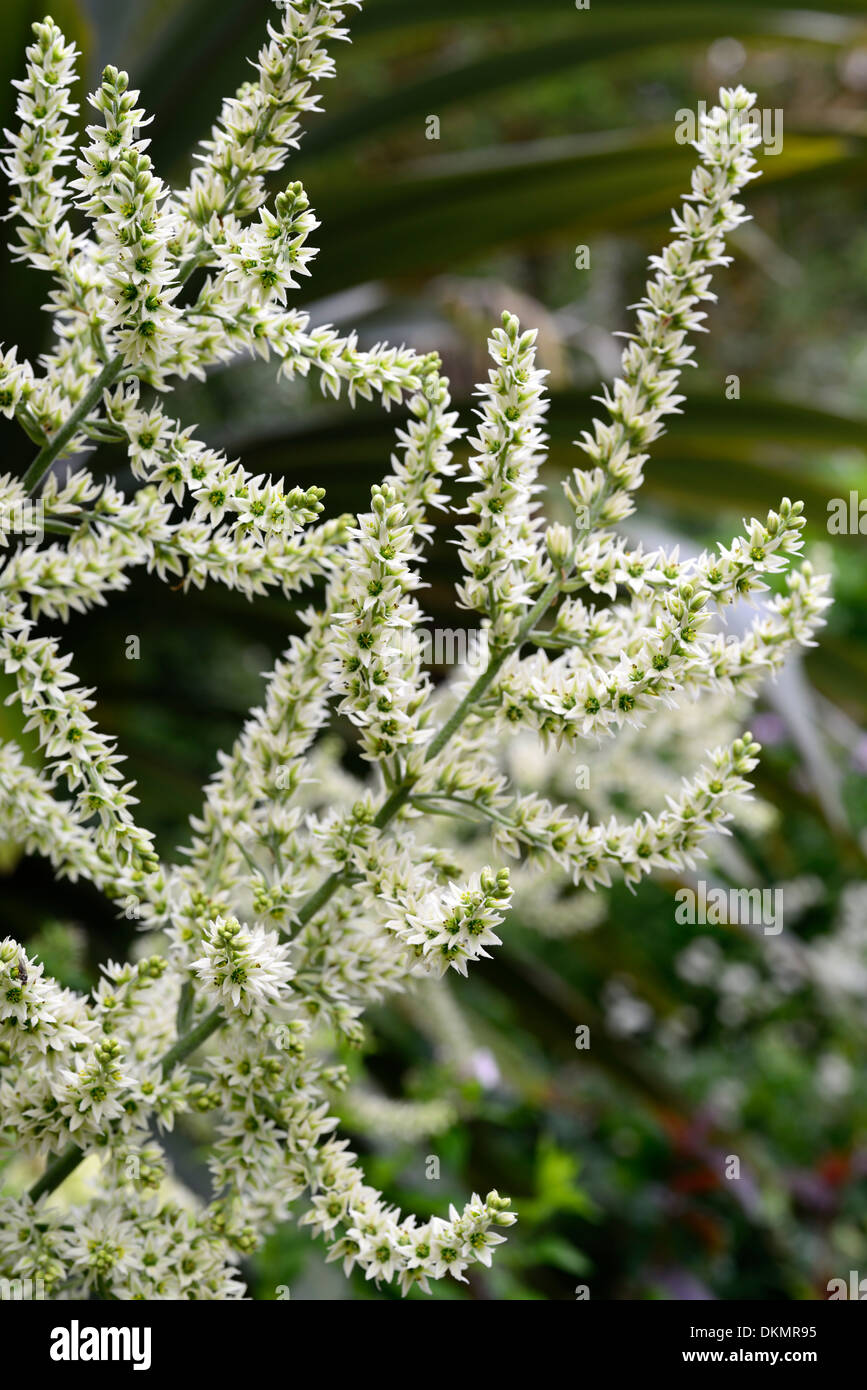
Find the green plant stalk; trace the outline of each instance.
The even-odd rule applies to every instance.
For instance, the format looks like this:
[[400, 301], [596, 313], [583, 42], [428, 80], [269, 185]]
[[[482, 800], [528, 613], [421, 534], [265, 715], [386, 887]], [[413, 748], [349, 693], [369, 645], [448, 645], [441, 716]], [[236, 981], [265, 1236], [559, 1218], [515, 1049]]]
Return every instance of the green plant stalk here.
[[[428, 747], [424, 763], [429, 763], [440, 754], [461, 726], [480, 698], [488, 689], [508, 658], [521, 648], [537, 622], [549, 608], [564, 582], [565, 574], [558, 573], [553, 576], [522, 624], [514, 641], [495, 655], [443, 725]], [[299, 910], [298, 923], [303, 926], [327, 903], [335, 891], [349, 879], [350, 875], [345, 871], [334, 871], [305, 902]], [[414, 784], [408, 783], [395, 789], [383, 804], [372, 823], [378, 829], [384, 829], [411, 798]]]
[[[220, 1008], [216, 1008], [208, 1014], [187, 1034], [181, 1038], [165, 1053], [159, 1063], [164, 1076], [179, 1062], [195, 1050], [227, 1021]], [[50, 1164], [29, 1191], [29, 1198], [35, 1202], [44, 1194], [52, 1192], [74, 1171], [85, 1156], [85, 1151], [73, 1143], [68, 1146], [59, 1157]]]
[[[558, 572], [551, 579], [521, 625], [514, 641], [495, 655], [443, 725], [427, 749], [425, 762], [429, 763], [440, 754], [464, 722], [481, 696], [487, 691], [507, 659], [520, 648], [558, 594], [566, 576]], [[179, 1039], [163, 1057], [160, 1064], [164, 1075], [207, 1040], [226, 1020], [220, 1008], [214, 1008], [196, 1027]], [[52, 1191], [72, 1173], [84, 1157], [84, 1151], [74, 1144], [68, 1147], [46, 1170], [30, 1190], [31, 1200], [35, 1201], [44, 1194]], [[353, 876], [347, 870], [330, 874], [307, 899], [298, 911], [297, 925], [306, 925]], [[397, 788], [382, 805], [373, 822], [378, 829], [385, 828], [411, 798], [412, 783]]]
[[76, 407], [53, 439], [45, 444], [35, 458], [24, 476], [22, 485], [28, 494], [34, 492], [54, 462], [77, 432], [78, 428], [100, 399], [104, 391], [118, 378], [125, 367], [124, 358], [117, 356], [104, 366]]

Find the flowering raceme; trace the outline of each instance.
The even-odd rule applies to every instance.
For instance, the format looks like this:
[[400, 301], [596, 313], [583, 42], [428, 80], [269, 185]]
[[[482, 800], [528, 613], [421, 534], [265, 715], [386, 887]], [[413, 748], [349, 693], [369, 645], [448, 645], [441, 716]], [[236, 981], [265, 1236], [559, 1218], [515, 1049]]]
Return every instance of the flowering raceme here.
[[[84, 878], [141, 921], [147, 949], [134, 963], [110, 963], [91, 997], [60, 987], [16, 940], [0, 940], [0, 1120], [3, 1146], [45, 1166], [29, 1193], [0, 1199], [0, 1275], [42, 1279], [50, 1297], [243, 1298], [238, 1266], [307, 1194], [306, 1222], [344, 1268], [409, 1289], [489, 1261], [515, 1218], [496, 1191], [423, 1222], [386, 1204], [335, 1130], [333, 1098], [348, 1083], [334, 1046], [361, 1041], [365, 1008], [407, 986], [436, 991], [444, 974], [480, 968], [508, 930], [510, 856], [519, 880], [536, 864], [584, 889], [690, 865], [747, 790], [759, 748], [748, 733], [714, 749], [657, 813], [595, 822], [574, 796], [559, 804], [522, 785], [515, 737], [573, 758], [700, 696], [745, 701], [822, 622], [827, 581], [802, 562], [802, 505], [786, 500], [730, 543], [694, 559], [632, 543], [613, 528], [631, 514], [650, 446], [683, 398], [676, 392], [728, 234], [745, 219], [736, 195], [755, 176], [750, 92], [728, 89], [702, 123], [697, 166], [667, 249], [658, 257], [603, 414], [580, 444], [588, 462], [566, 484], [571, 524], [547, 525], [541, 505], [546, 398], [533, 335], [508, 312], [490, 336], [490, 379], [481, 387], [457, 535], [462, 574], [456, 598], [482, 622], [487, 661], [435, 687], [420, 660], [420, 567], [457, 468], [451, 449], [461, 434], [438, 359], [317, 328], [289, 301], [316, 253], [307, 241], [317, 224], [300, 182], [267, 196], [296, 143], [353, 0], [296, 0], [269, 29], [251, 79], [224, 106], [185, 190], [168, 190], [147, 155], [146, 118], [125, 74], [109, 67], [90, 101], [98, 116], [76, 157], [69, 129], [76, 53], [50, 18], [35, 25], [4, 168], [13, 190], [14, 256], [50, 274], [55, 343], [37, 371], [13, 347], [0, 354], [0, 407], [39, 448], [24, 478], [0, 478], [0, 658], [42, 757], [34, 768], [15, 744], [0, 745], [0, 836], [49, 859], [59, 877]], [[232, 749], [220, 755], [184, 862], [160, 862], [113, 741], [99, 730], [69, 654], [38, 622], [92, 610], [126, 587], [136, 565], [187, 588], [217, 582], [253, 598], [275, 588], [290, 599], [314, 583], [316, 596]], [[280, 377], [318, 377], [323, 391], [404, 408], [389, 471], [359, 517], [324, 518], [323, 490], [254, 475], [201, 440], [165, 406], [175, 382], [245, 353], [277, 359]], [[158, 1137], [183, 1115], [207, 1127], [213, 1197], [200, 1201], [173, 1179]], [[715, 614], [788, 570], [785, 585], [740, 639], [725, 639]], [[81, 462], [93, 443], [122, 446], [138, 486], [128, 495]], [[352, 776], [323, 732], [335, 710], [354, 724], [369, 776]], [[48, 541], [27, 542], [6, 523], [19, 503], [40, 502]], [[74, 1204], [51, 1196], [87, 1156], [99, 1170], [89, 1195]], [[445, 1104], [414, 1114], [392, 1104], [403, 1132], [429, 1132], [449, 1122]], [[485, 861], [450, 827], [468, 818], [489, 831]], [[349, 1092], [347, 1109], [382, 1116], [390, 1104]]]

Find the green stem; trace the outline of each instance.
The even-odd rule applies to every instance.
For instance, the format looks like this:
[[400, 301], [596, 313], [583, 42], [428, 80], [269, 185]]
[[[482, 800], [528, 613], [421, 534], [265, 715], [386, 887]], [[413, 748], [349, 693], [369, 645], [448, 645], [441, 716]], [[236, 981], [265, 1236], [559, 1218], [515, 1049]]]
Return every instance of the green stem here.
[[[182, 286], [200, 265], [203, 251], [207, 249], [207, 238], [204, 231], [201, 231], [191, 254], [180, 268], [178, 279]], [[275, 106], [268, 104], [259, 119], [252, 137], [252, 144], [255, 149], [268, 136], [275, 114]], [[233, 176], [229, 177], [227, 194], [217, 216], [221, 217], [231, 211], [243, 180], [246, 175], [241, 171], [236, 170]]]
[[492, 659], [486, 669], [478, 678], [428, 747], [425, 761], [430, 762], [440, 753], [463, 723], [471, 709], [490, 686], [507, 659], [521, 648], [539, 620], [548, 609], [559, 591], [564, 577], [558, 572], [552, 578], [521, 625], [513, 643], [501, 649]]
[[[160, 1060], [160, 1066], [164, 1076], [168, 1075], [173, 1066], [194, 1051], [227, 1021], [220, 1008], [215, 1008], [201, 1020], [199, 1024], [187, 1034], [178, 1040]], [[72, 1143], [45, 1171], [30, 1190], [29, 1197], [34, 1202], [44, 1194], [52, 1192], [74, 1171], [85, 1156], [85, 1151]]]
[[[514, 641], [495, 655], [460, 702], [427, 748], [425, 763], [429, 763], [440, 754], [463, 723], [479, 699], [490, 686], [508, 658], [518, 651], [559, 592], [566, 576], [559, 573], [554, 575], [521, 625]], [[336, 891], [348, 881], [349, 875], [335, 870], [304, 903], [298, 913], [298, 923], [303, 926], [327, 903]], [[383, 804], [372, 822], [377, 829], [384, 829], [411, 798], [414, 783], [408, 783], [395, 789]]]
[[160, 1065], [164, 1078], [168, 1075], [174, 1065], [183, 1060], [194, 1051], [225, 1023], [226, 1019], [220, 1007], [215, 1007], [188, 1033], [178, 1039], [171, 1049], [160, 1059]]
[[487, 805], [444, 793], [411, 798], [413, 805], [431, 814], [448, 815], [453, 813], [448, 809], [442, 810], [437, 809], [438, 805], [444, 803], [447, 808], [459, 808], [475, 813], [475, 815], [462, 817], [477, 824], [480, 819], [496, 823], [514, 831], [516, 827], [515, 822]]
[[204, 234], [200, 234], [193, 251], [186, 261], [181, 266], [179, 271], [178, 280], [181, 285], [185, 284], [199, 266], [202, 253], [207, 244]]
[[190, 1025], [194, 1010], [194, 987], [192, 979], [188, 978], [184, 982], [181, 987], [176, 1017], [176, 1032], [179, 1037], [185, 1035]]
[[342, 885], [345, 875], [335, 871], [325, 879], [318, 889], [311, 895], [307, 899], [298, 912], [298, 925], [305, 926], [311, 919], [330, 899], [338, 887]]
[[94, 380], [72, 413], [53, 439], [44, 445], [23, 478], [23, 487], [28, 494], [34, 492], [54, 462], [77, 432], [80, 425], [101, 398], [104, 390], [114, 382], [125, 368], [123, 357], [117, 356], [108, 363]]
[[35, 1202], [44, 1194], [52, 1191], [64, 1181], [76, 1168], [84, 1156], [83, 1152], [76, 1144], [71, 1144], [44, 1172], [40, 1178], [31, 1188], [29, 1194], [31, 1200]]
[[[497, 653], [461, 701], [428, 747], [425, 762], [430, 762], [438, 756], [461, 726], [479, 698], [490, 686], [508, 658], [521, 647], [562, 586], [564, 575], [557, 574], [550, 581], [519, 629], [514, 642]], [[160, 1064], [164, 1077], [178, 1063], [195, 1050], [223, 1025], [225, 1018], [220, 1008], [215, 1008], [190, 1032], [176, 1042], [162, 1058]], [[71, 1144], [46, 1170], [30, 1191], [31, 1201], [52, 1191], [72, 1173], [84, 1157], [84, 1151]], [[298, 924], [304, 926], [324, 907], [338, 889], [346, 884], [354, 876], [345, 872], [332, 872], [305, 902], [298, 911]], [[374, 820], [374, 825], [381, 829], [389, 824], [411, 797], [413, 784], [406, 784], [394, 791], [383, 804]]]

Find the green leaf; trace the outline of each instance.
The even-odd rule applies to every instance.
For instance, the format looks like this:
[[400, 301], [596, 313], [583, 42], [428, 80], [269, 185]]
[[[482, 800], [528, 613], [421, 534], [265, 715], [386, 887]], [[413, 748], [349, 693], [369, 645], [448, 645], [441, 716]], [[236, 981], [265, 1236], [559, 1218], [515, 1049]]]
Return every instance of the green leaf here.
[[[696, 156], [688, 146], [674, 145], [670, 129], [580, 136], [443, 157], [405, 170], [395, 179], [310, 182], [311, 195], [321, 223], [316, 278], [317, 294], [327, 295], [376, 278], [437, 274], [504, 246], [534, 244], [554, 237], [583, 243], [591, 233], [631, 231], [667, 218], [687, 187]], [[797, 134], [788, 131], [783, 152], [764, 161], [761, 188], [809, 183], [811, 188], [848, 181], [867, 182], [867, 148], [864, 143], [833, 134]]]
[[530, 1200], [522, 1199], [521, 1214], [530, 1222], [539, 1223], [558, 1213], [572, 1213], [592, 1220], [596, 1212], [595, 1205], [577, 1181], [579, 1165], [574, 1155], [559, 1148], [553, 1139], [542, 1138], [537, 1154], [535, 1181], [536, 1197]]
[[[311, 126], [294, 162], [298, 164], [336, 150], [342, 151], [360, 140], [413, 119], [421, 123], [428, 113], [440, 113], [460, 103], [476, 103], [490, 94], [518, 84], [543, 83], [558, 73], [583, 69], [632, 54], [702, 43], [719, 36], [719, 14], [715, 7], [704, 10], [693, 4], [686, 10], [655, 7], [649, 19], [646, 6], [635, 13], [634, 22], [626, 24], [619, 5], [615, 16], [603, 7], [593, 9], [567, 32], [542, 44], [513, 48], [400, 85]], [[733, 37], [763, 37], [803, 41], [807, 33], [813, 42], [838, 46], [854, 37], [857, 25], [828, 15], [827, 25], [804, 25], [803, 18], [764, 7], [745, 6], [732, 14], [726, 32]], [[375, 7], [365, 12], [352, 31], [357, 50], [347, 60], [349, 67], [362, 63], [377, 28]], [[556, 0], [557, 18], [563, 18], [563, 0]], [[445, 13], [449, 6], [437, 3], [437, 12]], [[418, 7], [412, 7], [413, 22], [418, 22]], [[489, 20], [501, 6], [490, 6]]]
[[[365, 7], [365, 22], [368, 30], [388, 30], [447, 22], [477, 20], [492, 22], [510, 16], [521, 19], [527, 16], [527, 0], [411, 0], [369, 0]], [[629, 25], [630, 21], [645, 18], [649, 7], [646, 0], [619, 0], [616, 6], [592, 5], [586, 10], [574, 9], [576, 22], [587, 26], [600, 12], [610, 28]], [[653, 6], [654, 18], [663, 23], [669, 16], [687, 24], [697, 9], [697, 0], [666, 0]], [[754, 10], [757, 6], [749, 0], [727, 0], [724, 13], [725, 25], [717, 5], [712, 6], [718, 34], [732, 32], [731, 25], [742, 12]], [[564, 8], [573, 9], [568, 0], [534, 0], [533, 15], [563, 14]], [[867, 13], [867, 0], [834, 0], [833, 9], [837, 13], [858, 15]], [[790, 0], [762, 0], [761, 10], [783, 12], [797, 9]], [[819, 22], [825, 17], [815, 6], [811, 14], [809, 5], [804, 8], [809, 16]]]
[[[689, 390], [683, 416], [672, 419], [667, 433], [654, 443], [641, 494], [703, 524], [712, 512], [764, 514], [785, 495], [805, 501], [808, 521], [815, 530], [825, 531], [828, 497], [845, 493], [850, 479], [835, 476], [833, 482], [809, 465], [813, 458], [833, 450], [863, 450], [867, 433], [867, 420], [764, 395], [752, 395], [745, 385], [741, 401], [725, 400], [722, 381], [718, 395]], [[303, 461], [305, 476], [321, 478], [326, 489], [329, 514], [361, 507], [363, 487], [378, 476], [381, 461], [393, 448], [394, 424], [372, 410], [359, 409], [355, 414], [334, 412], [300, 419], [271, 435], [238, 434], [220, 442], [262, 471], [282, 470], [290, 460]], [[585, 462], [585, 456], [573, 444], [600, 409], [589, 393], [567, 390], [552, 393], [546, 428], [549, 438], [549, 469], [564, 474]], [[471, 401], [456, 403], [462, 419], [470, 417]], [[851, 485], [856, 487], [860, 476], [853, 465]], [[843, 543], [859, 544], [859, 537], [842, 538]]]
[[583, 1254], [563, 1238], [551, 1235], [534, 1242], [525, 1252], [527, 1260], [542, 1265], [548, 1265], [574, 1275], [579, 1276], [589, 1272], [592, 1268], [592, 1262]]

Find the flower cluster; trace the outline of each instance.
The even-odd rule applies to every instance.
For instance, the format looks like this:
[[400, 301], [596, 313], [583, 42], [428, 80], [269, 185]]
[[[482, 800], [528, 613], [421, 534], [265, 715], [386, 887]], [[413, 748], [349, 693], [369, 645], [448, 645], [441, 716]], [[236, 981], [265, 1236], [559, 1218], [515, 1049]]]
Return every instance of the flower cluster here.
[[388, 925], [410, 946], [415, 947], [424, 964], [435, 973], [443, 975], [450, 967], [466, 977], [467, 963], [489, 955], [484, 946], [503, 944], [492, 929], [500, 924], [511, 900], [508, 869], [495, 874], [486, 869], [473, 877], [465, 889], [453, 883], [442, 893], [428, 893], [420, 902], [404, 907], [403, 919], [396, 919]]
[[535, 479], [545, 456], [542, 424], [548, 404], [542, 392], [545, 373], [535, 367], [534, 332], [519, 333], [517, 321], [509, 315], [491, 337], [488, 346], [493, 362], [488, 384], [478, 389], [486, 404], [477, 413], [481, 423], [470, 443], [479, 451], [470, 459], [470, 478], [477, 489], [468, 500], [467, 511], [478, 515], [478, 521], [458, 528], [462, 540], [461, 559], [468, 576], [457, 592], [464, 605], [484, 612], [491, 621], [491, 634], [498, 645], [513, 641], [519, 623], [548, 568], [544, 551], [539, 550], [539, 532], [542, 522], [533, 499], [542, 487]]
[[[266, 185], [295, 146], [351, 0], [293, 0], [269, 31], [250, 80], [224, 106], [187, 189], [172, 192], [158, 179], [140, 133], [147, 121], [125, 74], [107, 68], [71, 181], [74, 50], [50, 19], [35, 25], [6, 162], [20, 238], [13, 252], [51, 275], [56, 344], [41, 376], [11, 348], [0, 355], [0, 410], [18, 420], [39, 449], [23, 479], [0, 478], [2, 512], [38, 497], [50, 541], [0, 531], [0, 659], [40, 750], [36, 767], [15, 743], [0, 744], [0, 834], [110, 896], [148, 932], [140, 959], [108, 964], [89, 998], [59, 986], [16, 940], [0, 941], [0, 1141], [35, 1167], [32, 1189], [0, 1201], [0, 1274], [41, 1277], [53, 1296], [122, 1298], [243, 1298], [238, 1266], [307, 1194], [307, 1222], [345, 1268], [408, 1290], [489, 1262], [514, 1216], [496, 1191], [426, 1222], [397, 1211], [373, 1187], [336, 1129], [336, 1109], [409, 1134], [435, 1133], [451, 1122], [447, 1103], [407, 1106], [350, 1086], [334, 1046], [362, 1041], [364, 1011], [393, 991], [431, 991], [428, 1013], [446, 1019], [442, 975], [482, 969], [512, 902], [509, 872], [490, 865], [491, 849], [581, 889], [689, 867], [747, 792], [759, 748], [749, 734], [728, 737], [678, 786], [652, 779], [640, 813], [598, 815], [566, 788], [558, 801], [520, 772], [555, 746], [565, 767], [585, 741], [629, 739], [696, 695], [738, 709], [798, 644], [810, 643], [827, 604], [826, 581], [802, 563], [741, 639], [725, 640], [718, 617], [734, 600], [757, 597], [801, 553], [802, 507], [787, 500], [730, 544], [692, 559], [630, 543], [610, 528], [629, 513], [650, 445], [681, 398], [674, 393], [728, 232], [744, 219], [734, 195], [753, 175], [753, 128], [734, 119], [753, 99], [738, 88], [705, 118], [691, 190], [640, 307], [619, 380], [601, 398], [610, 418], [583, 439], [591, 464], [566, 486], [574, 521], [545, 528], [541, 481], [546, 403], [533, 335], [508, 313], [493, 333], [458, 531], [461, 604], [479, 613], [490, 641], [484, 669], [435, 684], [421, 662], [420, 566], [457, 470], [451, 449], [461, 432], [437, 358], [312, 327], [288, 296], [309, 267], [315, 218], [302, 185], [291, 181], [269, 206]], [[253, 597], [275, 586], [287, 597], [316, 582], [315, 597], [233, 748], [220, 755], [184, 861], [158, 860], [114, 741], [102, 733], [60, 640], [37, 625], [105, 604], [139, 565], [186, 587], [218, 582]], [[323, 518], [323, 490], [253, 475], [199, 438], [163, 406], [174, 383], [245, 352], [276, 360], [279, 377], [315, 376], [326, 393], [402, 406], [390, 468], [362, 516]], [[197, 1198], [176, 1179], [158, 1136], [180, 1122], [208, 1149], [213, 1196]], [[125, 450], [135, 483], [129, 495], [82, 466], [81, 453], [95, 441]], [[336, 710], [356, 728], [366, 775], [349, 772], [325, 726]], [[97, 1181], [62, 1188], [86, 1157]], [[198, 291], [179, 295], [196, 270]], [[455, 833], [469, 819], [480, 835]]]
[[205, 955], [191, 967], [202, 985], [205, 993], [217, 1004], [250, 1015], [256, 1010], [267, 1011], [269, 1005], [281, 999], [293, 972], [287, 963], [287, 948], [281, 945], [273, 933], [266, 933], [260, 926], [250, 930], [234, 919], [224, 920], [218, 917], [211, 925], [202, 942]]
[[170, 358], [177, 338], [180, 312], [172, 302], [176, 297], [175, 270], [168, 253], [174, 225], [162, 210], [167, 190], [154, 174], [144, 141], [137, 138], [146, 113], [135, 105], [140, 93], [129, 89], [128, 75], [108, 66], [100, 88], [90, 99], [92, 105], [103, 117], [103, 124], [86, 128], [91, 141], [78, 164], [81, 177], [76, 186], [81, 190], [79, 205], [94, 218], [98, 246], [97, 265], [105, 267], [104, 285], [111, 307], [105, 324], [125, 365], [155, 368], [158, 381], [161, 364]]

